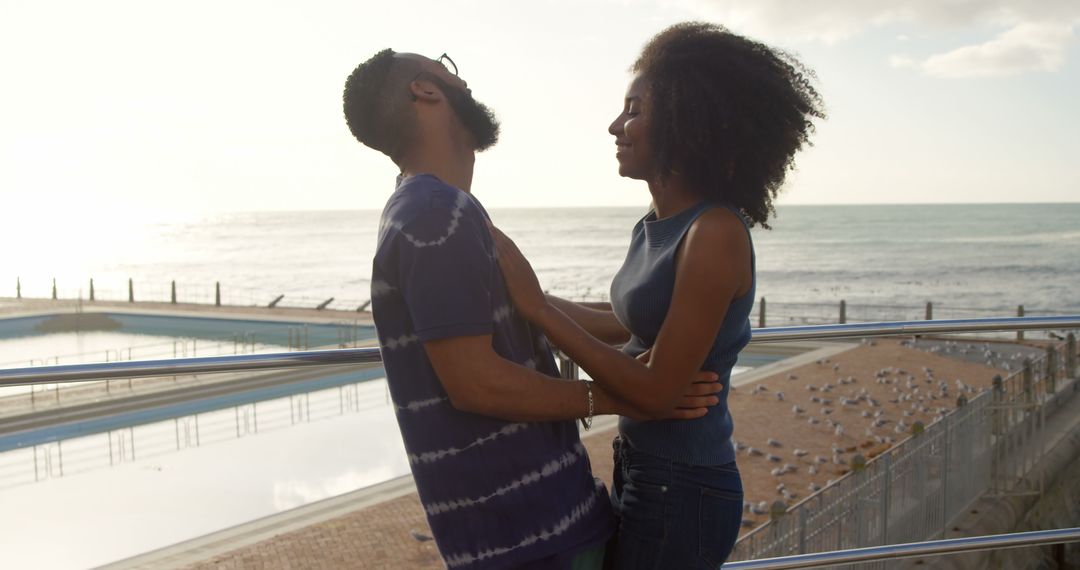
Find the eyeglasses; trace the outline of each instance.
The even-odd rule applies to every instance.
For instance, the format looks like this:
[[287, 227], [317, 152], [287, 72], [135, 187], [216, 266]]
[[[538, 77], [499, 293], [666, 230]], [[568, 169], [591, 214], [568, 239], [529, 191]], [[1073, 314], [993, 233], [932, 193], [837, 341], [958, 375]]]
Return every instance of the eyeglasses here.
[[454, 61], [445, 53], [444, 53], [435, 60], [435, 61], [441, 64], [451, 73], [456, 76], [458, 76], [458, 69]]
[[[434, 60], [443, 66], [447, 71], [455, 76], [458, 76], [458, 68], [452, 59], [445, 53], [444, 53]], [[415, 81], [425, 74], [430, 72], [425, 71], [421, 71], [412, 79]], [[418, 100], [414, 94], [412, 97], [413, 101]]]

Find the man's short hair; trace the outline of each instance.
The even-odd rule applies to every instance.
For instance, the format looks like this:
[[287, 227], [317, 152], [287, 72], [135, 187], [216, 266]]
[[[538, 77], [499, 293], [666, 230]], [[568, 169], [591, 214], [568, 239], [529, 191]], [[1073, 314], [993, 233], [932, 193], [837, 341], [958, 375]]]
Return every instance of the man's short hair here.
[[410, 73], [415, 74], [417, 65], [408, 60], [396, 58], [393, 50], [385, 48], [357, 67], [347, 79], [343, 95], [343, 105], [346, 122], [352, 134], [363, 144], [381, 152], [395, 160], [413, 130], [414, 114], [406, 96]]

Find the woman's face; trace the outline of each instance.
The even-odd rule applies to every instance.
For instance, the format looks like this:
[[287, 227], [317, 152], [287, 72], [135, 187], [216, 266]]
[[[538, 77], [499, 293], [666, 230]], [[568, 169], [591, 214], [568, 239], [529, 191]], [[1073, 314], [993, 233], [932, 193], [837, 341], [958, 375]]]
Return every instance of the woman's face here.
[[652, 151], [649, 142], [650, 119], [647, 111], [650, 107], [646, 81], [639, 74], [629, 84], [625, 97], [622, 111], [609, 127], [609, 133], [614, 136], [617, 148], [616, 157], [619, 164], [619, 174], [624, 177], [643, 180], [651, 178], [654, 172]]

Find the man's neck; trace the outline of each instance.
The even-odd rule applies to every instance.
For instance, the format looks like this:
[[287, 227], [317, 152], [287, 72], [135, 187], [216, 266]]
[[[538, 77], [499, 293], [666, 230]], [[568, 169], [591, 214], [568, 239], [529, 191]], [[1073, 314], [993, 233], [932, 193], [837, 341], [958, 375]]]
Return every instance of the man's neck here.
[[468, 193], [471, 192], [475, 154], [470, 151], [453, 154], [447, 153], [430, 154], [403, 159], [400, 164], [402, 175], [407, 177], [422, 174], [431, 174], [448, 184]]

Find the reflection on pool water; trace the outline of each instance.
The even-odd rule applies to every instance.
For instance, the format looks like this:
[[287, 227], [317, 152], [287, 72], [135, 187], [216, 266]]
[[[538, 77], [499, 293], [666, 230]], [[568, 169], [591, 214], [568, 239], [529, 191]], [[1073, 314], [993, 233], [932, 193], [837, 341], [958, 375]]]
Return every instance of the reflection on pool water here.
[[[32, 366], [76, 364], [128, 360], [140, 360], [271, 352], [286, 350], [285, 346], [273, 344], [250, 342], [241, 335], [232, 338], [224, 337], [214, 340], [172, 336], [108, 331], [85, 331], [81, 332], [64, 332], [12, 338], [0, 338], [0, 368], [18, 368]], [[30, 387], [0, 387], [0, 397], [30, 392]], [[49, 385], [47, 389], [54, 389], [55, 385]]]
[[409, 469], [392, 409], [386, 402], [385, 380], [380, 379], [108, 432], [0, 454], [0, 536], [4, 537], [0, 555], [0, 568], [83, 568], [108, 563], [407, 474]]
[[[244, 343], [230, 338], [222, 338], [214, 341], [198, 340], [193, 344], [193, 338], [172, 336], [104, 331], [88, 331], [84, 332], [68, 332], [4, 339], [0, 339], [0, 368], [9, 368], [40, 365], [68, 364], [138, 359], [169, 358], [176, 356], [191, 356], [192, 351], [205, 351], [206, 356], [229, 353], [243, 349]], [[280, 348], [280, 345], [262, 344], [257, 346]], [[249, 342], [246, 351], [251, 352]]]

